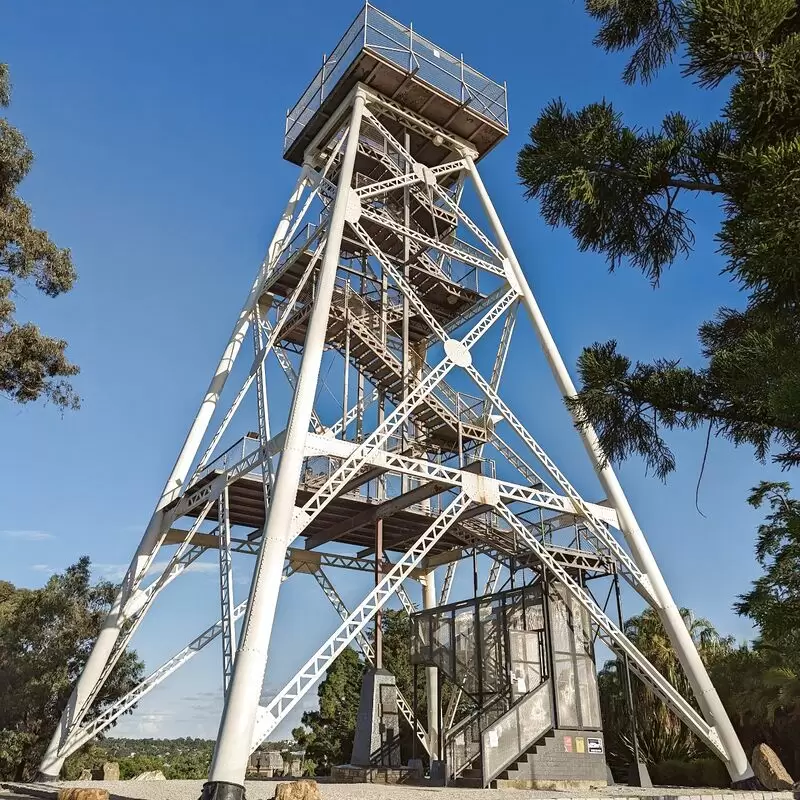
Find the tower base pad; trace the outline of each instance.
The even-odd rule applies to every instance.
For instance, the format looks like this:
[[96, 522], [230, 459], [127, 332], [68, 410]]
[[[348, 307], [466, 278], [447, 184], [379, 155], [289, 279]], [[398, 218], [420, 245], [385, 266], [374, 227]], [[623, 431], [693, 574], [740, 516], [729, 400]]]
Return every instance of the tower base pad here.
[[584, 792], [602, 789], [607, 785], [605, 781], [583, 780], [537, 780], [515, 779], [497, 779], [491, 782], [491, 788], [502, 789], [529, 789], [559, 792]]
[[331, 783], [366, 783], [399, 784], [418, 781], [424, 777], [418, 768], [396, 766], [398, 767], [380, 766], [358, 766], [348, 764], [333, 767], [331, 773]]

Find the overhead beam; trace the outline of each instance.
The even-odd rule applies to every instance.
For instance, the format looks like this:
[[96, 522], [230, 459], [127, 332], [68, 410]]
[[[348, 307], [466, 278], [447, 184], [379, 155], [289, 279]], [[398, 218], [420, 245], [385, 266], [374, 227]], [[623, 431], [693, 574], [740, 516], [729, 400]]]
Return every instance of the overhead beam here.
[[[423, 484], [409, 491], [382, 503], [368, 508], [352, 517], [343, 520], [325, 531], [310, 537], [306, 541], [306, 549], [311, 550], [323, 544], [340, 539], [347, 534], [367, 525], [373, 524], [381, 519], [392, 516], [402, 510], [432, 497], [445, 491], [450, 488], [450, 484], [437, 481], [432, 481]], [[463, 468], [465, 472], [479, 473], [481, 468], [481, 462], [474, 462]]]
[[[559, 530], [578, 524], [585, 524], [585, 517], [581, 515], [569, 513], [562, 513], [551, 517], [545, 517], [544, 522], [548, 529], [552, 532]], [[604, 499], [595, 503], [588, 503], [595, 509], [600, 509], [605, 508], [613, 510], [608, 499]], [[611, 523], [614, 518], [609, 515], [608, 518], [600, 517], [605, 521]]]
[[[351, 480], [344, 484], [337, 494], [339, 496], [346, 494], [363, 485], [371, 481], [379, 478], [389, 470], [389, 466], [375, 466], [370, 469], [360, 474], [355, 475]], [[398, 454], [402, 456], [413, 456], [413, 448], [407, 448]]]
[[[457, 529], [454, 525], [450, 532], [450, 537], [460, 543], [460, 546], [467, 547], [476, 537], [475, 533], [467, 530], [468, 537], [459, 537], [459, 530], [463, 532], [466, 530], [462, 527]], [[465, 521], [491, 510], [492, 506], [486, 505], [476, 505], [461, 514], [460, 521]], [[407, 538], [396, 539], [392, 542], [385, 543], [386, 550], [403, 550], [407, 548], [411, 540]], [[356, 555], [360, 558], [366, 558], [375, 553], [374, 545], [371, 545], [358, 551]]]

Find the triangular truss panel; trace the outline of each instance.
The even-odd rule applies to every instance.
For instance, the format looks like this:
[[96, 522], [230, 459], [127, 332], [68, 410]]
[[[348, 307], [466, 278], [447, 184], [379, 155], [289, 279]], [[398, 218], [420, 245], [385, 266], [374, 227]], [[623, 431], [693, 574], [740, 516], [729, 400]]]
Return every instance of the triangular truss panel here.
[[[323, 70], [287, 119], [286, 157], [302, 166], [297, 182], [114, 605], [42, 763], [43, 775], [57, 775], [64, 758], [99, 733], [212, 641], [221, 641], [225, 704], [206, 797], [222, 786], [242, 787], [249, 753], [273, 732], [347, 645], [357, 645], [368, 662], [380, 666], [380, 647], [366, 634], [391, 597], [416, 610], [403, 584], [421, 581], [425, 608], [447, 605], [458, 561], [469, 553], [492, 558], [484, 593], [496, 594], [503, 567], [527, 566], [560, 586], [594, 631], [725, 762], [736, 781], [753, 774], [613, 471], [604, 462], [593, 430], [581, 434], [607, 499], [601, 504], [586, 502], [534, 437], [537, 420], [527, 409], [512, 409], [502, 398], [503, 371], [512, 338], [533, 328], [562, 395], [574, 396], [574, 386], [475, 165], [506, 133], [505, 90], [455, 59], [449, 68], [434, 63], [440, 50], [368, 5], [353, 25]], [[91, 711], [100, 688], [159, 594], [203, 555], [219, 560], [220, 618], [99, 717]], [[342, 622], [268, 704], [260, 702], [280, 583], [298, 572], [313, 575]], [[632, 643], [588, 591], [581, 575], [584, 570], [619, 576], [659, 612], [695, 691], [696, 705], [681, 696]], [[328, 575], [335, 568], [375, 573], [375, 586], [352, 611], [345, 606]], [[287, 379], [294, 398], [284, 421], [270, 405], [266, 364], [274, 360]], [[235, 606], [232, 593], [234, 553], [256, 558], [249, 598]], [[400, 694], [398, 708], [432, 758], [438, 750], [435, 714], [423, 725]], [[245, 365], [243, 384], [224, 390], [237, 360]], [[581, 550], [557, 541], [564, 529], [577, 530]], [[461, 689], [443, 718], [448, 727], [456, 720]], [[442, 574], [441, 594], [434, 594], [436, 569]], [[149, 576], [157, 557], [165, 569]], [[336, 370], [321, 370], [324, 356]], [[451, 86], [432, 68], [452, 76]]]

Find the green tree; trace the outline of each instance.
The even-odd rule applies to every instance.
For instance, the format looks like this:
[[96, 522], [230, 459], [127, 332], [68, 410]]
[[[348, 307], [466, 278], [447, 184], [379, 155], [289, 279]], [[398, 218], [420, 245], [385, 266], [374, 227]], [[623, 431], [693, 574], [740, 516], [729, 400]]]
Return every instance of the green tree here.
[[519, 152], [517, 170], [529, 198], [537, 198], [547, 223], [568, 227], [581, 249], [604, 253], [611, 271], [626, 263], [643, 272], [656, 286], [671, 263], [691, 252], [694, 239], [690, 210], [692, 197], [705, 194], [718, 202], [725, 217], [716, 236], [728, 275], [743, 293], [741, 308], [722, 308], [698, 330], [704, 364], [696, 369], [668, 358], [636, 364], [617, 350], [617, 342], [595, 343], [584, 350], [577, 365], [583, 388], [572, 404], [581, 424], [592, 423], [608, 458], [615, 462], [636, 453], [663, 479], [675, 466], [674, 456], [662, 433], [674, 429], [703, 428], [736, 444], [751, 444], [760, 460], [769, 455], [784, 468], [800, 464], [800, 260], [800, 48], [800, 14], [795, 0], [586, 0], [587, 12], [601, 24], [594, 43], [608, 51], [633, 49], [623, 77], [626, 82], [649, 82], [676, 53], [682, 59], [684, 76], [703, 88], [727, 92], [720, 120], [701, 127], [677, 110], [666, 114], [659, 128], [645, 131], [625, 122], [610, 102], [596, 102], [574, 112], [561, 100], [551, 101], [530, 130], [530, 142]]
[[776, 642], [794, 640], [800, 649], [800, 501], [791, 498], [789, 484], [784, 482], [763, 482], [754, 488], [748, 502], [757, 509], [767, 502], [771, 510], [764, 524], [759, 527], [756, 548], [756, 557], [765, 573], [755, 581], [751, 590], [742, 596], [735, 607], [738, 613], [748, 616], [757, 624], [764, 640]]
[[752, 647], [741, 647], [715, 667], [713, 676], [743, 738], [750, 747], [763, 740], [774, 748], [794, 774], [800, 773], [800, 502], [790, 497], [790, 486], [784, 482], [763, 482], [752, 490], [749, 501], [756, 509], [768, 504], [769, 513], [759, 529], [755, 550], [757, 560], [764, 571], [735, 605], [736, 612], [751, 618], [761, 634]]
[[90, 770], [101, 765], [106, 762], [115, 760], [112, 754], [101, 744], [96, 741], [90, 741], [66, 759], [60, 776], [65, 780], [78, 780], [83, 770]]
[[119, 759], [120, 775], [120, 779], [127, 780], [137, 776], [145, 772], [160, 771], [165, 772], [165, 765], [163, 760], [159, 756], [149, 755], [138, 755], [126, 757]]
[[[68, 699], [73, 684], [82, 670], [117, 590], [109, 581], [91, 583], [89, 558], [84, 557], [60, 574], [52, 576], [44, 587], [32, 590], [16, 587], [6, 582], [0, 582], [0, 779], [18, 779], [31, 778]], [[129, 691], [142, 676], [142, 664], [134, 651], [126, 651], [101, 690], [92, 713], [99, 714], [112, 702]]]
[[314, 762], [318, 774], [328, 774], [332, 766], [348, 762], [351, 756], [364, 665], [354, 650], [348, 647], [336, 659], [328, 670], [325, 678], [318, 687], [319, 709], [315, 711], [305, 711], [302, 717], [302, 723], [308, 730], [300, 728], [292, 732], [296, 740], [305, 747], [307, 758]]
[[752, 646], [744, 645], [735, 649], [711, 665], [710, 674], [729, 713], [745, 749], [750, 752], [759, 742], [765, 742], [775, 750], [792, 775], [800, 775], [800, 650], [797, 634], [778, 644], [772, 644], [759, 638]]
[[[634, 700], [635, 718], [640, 755], [645, 762], [651, 765], [674, 759], [688, 761], [707, 754], [700, 742], [678, 718], [671, 713], [665, 704], [634, 677], [631, 682]], [[609, 763], [623, 776], [633, 756], [633, 744], [625, 681], [624, 665], [618, 658], [606, 662], [598, 676], [602, 715]], [[686, 697], [691, 697], [691, 688], [658, 616], [651, 608], [625, 622], [624, 629], [627, 636], [661, 673]], [[680, 609], [685, 623], [705, 663], [710, 665], [725, 657], [733, 647], [731, 640], [721, 637], [708, 620], [694, 617], [688, 609]]]
[[[320, 701], [319, 711], [305, 712], [302, 719], [303, 726], [291, 731], [297, 746], [306, 750], [307, 761], [312, 761], [317, 774], [327, 774], [332, 766], [347, 762], [351, 756], [360, 696], [360, 687], [365, 665], [353, 651], [345, 651], [334, 663], [318, 690]], [[394, 675], [398, 688], [411, 703], [413, 696], [413, 668], [411, 662], [411, 638], [410, 619], [404, 610], [384, 609], [381, 616], [383, 636], [383, 667]], [[406, 763], [415, 751], [414, 735], [406, 721], [401, 719], [399, 733], [402, 763]], [[419, 669], [417, 712], [419, 720], [426, 726], [427, 714], [425, 670]], [[441, 702], [443, 708], [447, 706], [453, 688], [447, 682], [443, 687]], [[424, 757], [425, 753], [421, 746], [416, 746], [417, 757]], [[346, 652], [345, 662], [339, 664]]]
[[[213, 748], [208, 746], [185, 752], [168, 755], [164, 761], [164, 766], [160, 768], [164, 772], [166, 779], [179, 779], [188, 780], [207, 779], [213, 752]], [[159, 769], [157, 766], [149, 769]]]
[[[407, 613], [403, 610], [386, 609], [382, 615], [383, 643], [383, 652], [384, 666], [395, 676], [398, 688], [411, 704], [413, 701], [413, 667], [411, 663], [411, 622]], [[414, 734], [408, 724], [401, 718], [399, 729], [401, 759], [405, 764], [415, 751]], [[427, 727], [426, 671], [420, 667], [418, 676], [417, 703], [417, 714], [424, 727]], [[419, 743], [416, 748], [417, 757], [422, 757], [426, 755]]]
[[[31, 209], [17, 194], [17, 189], [32, 167], [33, 155], [21, 133], [4, 118], [0, 118], [0, 393], [17, 402], [24, 403], [44, 398], [63, 408], [78, 408], [79, 400], [68, 379], [78, 373], [78, 369], [65, 355], [66, 341], [44, 335], [34, 323], [17, 321], [15, 299], [22, 285], [32, 285], [51, 298], [72, 289], [76, 276], [69, 250], [56, 247], [46, 232], [33, 226]], [[11, 90], [7, 65], [0, 63], [0, 107], [9, 107]]]

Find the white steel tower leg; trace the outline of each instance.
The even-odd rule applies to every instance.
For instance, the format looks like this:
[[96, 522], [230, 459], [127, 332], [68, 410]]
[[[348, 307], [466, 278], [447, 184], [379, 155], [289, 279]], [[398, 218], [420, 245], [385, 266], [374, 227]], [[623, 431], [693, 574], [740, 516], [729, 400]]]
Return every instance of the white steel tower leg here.
[[[438, 671], [437, 667], [426, 667], [427, 711], [428, 722], [427, 726], [429, 739], [429, 752], [432, 758], [439, 758], [439, 708]], [[430, 569], [425, 574], [422, 582], [423, 594], [423, 608], [427, 610], [437, 607], [434, 569]]]
[[220, 589], [222, 636], [223, 692], [227, 693], [233, 669], [235, 646], [233, 582], [231, 550], [230, 512], [228, 487], [225, 487], [218, 501], [220, 523], [219, 540]]
[[[753, 772], [728, 716], [706, 670], [613, 469], [609, 463], [603, 466], [604, 456], [596, 432], [590, 426], [578, 426], [584, 445], [606, 494], [617, 513], [621, 529], [639, 569], [649, 578], [657, 605], [657, 611], [693, 689], [694, 694], [707, 722], [715, 727], [728, 756], [726, 766], [734, 782], [753, 777]], [[472, 159], [467, 157], [467, 162], [480, 202], [513, 277], [517, 284], [527, 311], [562, 395], [566, 398], [574, 398], [577, 393], [574, 385], [485, 187]]]
[[72, 693], [39, 767], [39, 777], [47, 782], [57, 780], [65, 758], [60, 749], [71, 729], [80, 723], [88, 708], [91, 699], [99, 688], [98, 683], [126, 620], [125, 607], [140, 582], [153, 558], [163, 531], [163, 508], [179, 494], [237, 356], [248, 327], [253, 309], [259, 297], [264, 279], [283, 245], [297, 204], [307, 185], [307, 172], [303, 169], [278, 225], [267, 253], [238, 318], [173, 468], [166, 482], [146, 530], [129, 567], [119, 592], [107, 616], [97, 640]]
[[355, 96], [346, 146], [340, 172], [336, 196], [331, 213], [328, 237], [317, 283], [314, 307], [306, 334], [303, 356], [286, 431], [285, 443], [277, 471], [271, 505], [255, 570], [231, 682], [223, 711], [219, 732], [204, 797], [222, 797], [239, 798], [244, 796], [244, 780], [249, 754], [247, 745], [251, 740], [266, 667], [268, 651], [287, 543], [292, 534], [296, 495], [301, 473], [305, 442], [311, 418], [315, 391], [318, 380], [351, 184], [364, 101], [360, 90]]

